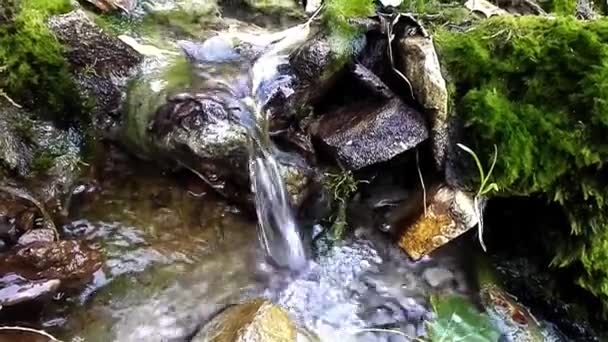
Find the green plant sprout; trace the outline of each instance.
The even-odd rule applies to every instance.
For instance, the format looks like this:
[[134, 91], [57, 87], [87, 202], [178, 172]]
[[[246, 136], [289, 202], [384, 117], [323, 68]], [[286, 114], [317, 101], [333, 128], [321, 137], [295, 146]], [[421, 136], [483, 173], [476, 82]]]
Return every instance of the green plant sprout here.
[[339, 239], [343, 236], [346, 226], [346, 211], [347, 201], [357, 190], [360, 183], [366, 182], [355, 178], [351, 171], [344, 171], [339, 173], [327, 173], [326, 176], [325, 186], [329, 191], [332, 198], [336, 201], [338, 205], [332, 226], [332, 230], [335, 238]]
[[494, 155], [492, 164], [487, 174], [485, 173], [479, 158], [475, 152], [464, 144], [458, 143], [457, 146], [472, 156], [477, 166], [481, 182], [478, 190], [474, 198], [474, 209], [476, 218], [478, 222], [478, 233], [479, 241], [484, 251], [488, 251], [483, 240], [483, 218], [481, 204], [482, 197], [492, 191], [498, 191], [498, 186], [495, 182], [488, 183], [497, 161], [498, 150], [496, 145], [494, 145]]

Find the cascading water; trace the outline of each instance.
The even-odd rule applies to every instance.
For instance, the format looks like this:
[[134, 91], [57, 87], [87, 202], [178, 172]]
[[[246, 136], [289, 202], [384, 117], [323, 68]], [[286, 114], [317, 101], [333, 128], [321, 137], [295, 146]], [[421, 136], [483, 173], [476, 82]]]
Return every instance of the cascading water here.
[[[306, 256], [303, 243], [298, 231], [298, 226], [292, 210], [284, 182], [280, 172], [280, 167], [274, 153], [274, 147], [269, 137], [267, 118], [263, 111], [255, 110], [250, 113], [255, 117], [255, 125], [248, 127], [249, 137], [249, 171], [252, 191], [255, 197], [256, 212], [258, 220], [258, 236], [264, 250], [267, 254], [277, 265], [295, 270], [301, 268], [306, 262]], [[254, 103], [253, 108], [258, 108]]]
[[219, 69], [217, 64], [234, 63], [239, 64], [236, 69], [243, 69], [243, 61], [239, 58], [235, 58], [236, 53], [232, 52], [220, 38], [208, 40], [205, 44], [224, 51], [221, 58], [213, 56], [214, 61], [198, 66], [203, 69], [199, 75], [215, 88], [221, 85], [220, 93], [228, 93], [228, 108], [239, 124], [245, 128], [249, 137], [249, 169], [251, 189], [255, 197], [255, 204], [258, 223], [258, 235], [263, 249], [276, 265], [294, 270], [302, 268], [306, 263], [306, 255], [304, 245], [299, 234], [297, 222], [294, 216], [276, 155], [276, 148], [270, 139], [268, 116], [265, 106], [276, 92], [282, 92], [286, 96], [292, 95], [290, 76], [282, 75], [279, 71], [279, 67], [288, 63], [289, 53], [307, 39], [310, 21], [282, 32], [255, 37], [255, 42], [262, 42], [262, 52], [247, 71], [247, 89], [232, 89], [230, 81], [221, 80], [221, 76], [212, 71]]

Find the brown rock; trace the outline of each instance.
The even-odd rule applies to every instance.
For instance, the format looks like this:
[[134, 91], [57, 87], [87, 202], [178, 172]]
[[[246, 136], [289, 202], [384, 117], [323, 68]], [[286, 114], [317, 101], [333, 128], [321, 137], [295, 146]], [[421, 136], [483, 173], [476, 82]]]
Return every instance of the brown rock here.
[[19, 249], [14, 253], [0, 260], [0, 272], [5, 271], [10, 271], [21, 275], [28, 279], [57, 279], [77, 282], [87, 280], [98, 269], [102, 266], [102, 258], [99, 252], [90, 248], [79, 241], [69, 240], [54, 242], [38, 242], [32, 243]]
[[441, 68], [431, 36], [415, 35], [405, 37], [399, 41], [398, 52], [402, 59], [401, 70], [411, 83], [416, 101], [422, 105], [431, 122], [431, 137], [436, 165], [441, 169], [444, 164], [448, 141], [448, 95], [446, 83], [441, 73]]

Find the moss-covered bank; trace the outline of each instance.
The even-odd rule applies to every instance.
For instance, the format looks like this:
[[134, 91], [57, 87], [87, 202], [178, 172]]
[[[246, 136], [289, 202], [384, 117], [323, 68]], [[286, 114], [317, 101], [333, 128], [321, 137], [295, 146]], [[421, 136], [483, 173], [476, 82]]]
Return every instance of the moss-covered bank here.
[[456, 33], [440, 30], [436, 32], [435, 40], [445, 73], [450, 83], [453, 111], [465, 120], [467, 143], [488, 160], [493, 156], [493, 145], [497, 143], [499, 154], [494, 179], [500, 188], [498, 196], [524, 195], [528, 196], [540, 194], [550, 201], [559, 203], [568, 215], [571, 226], [571, 236], [563, 241], [553, 243], [555, 247], [554, 266], [578, 266], [583, 270], [577, 280], [578, 284], [602, 299], [608, 309], [608, 177], [608, 45], [608, 20], [578, 21], [573, 18], [513, 17], [501, 17], [484, 21], [466, 33]]
[[25, 0], [19, 1], [3, 0], [0, 4], [3, 14], [0, 23], [0, 87], [11, 97], [21, 104], [42, 109], [45, 113], [58, 117], [65, 117], [66, 113], [72, 114], [77, 111], [81, 101], [74, 101], [78, 96], [77, 88], [70, 76], [69, 69], [63, 54], [63, 48], [54, 35], [49, 30], [45, 22], [49, 16], [68, 12], [71, 8], [70, 0]]

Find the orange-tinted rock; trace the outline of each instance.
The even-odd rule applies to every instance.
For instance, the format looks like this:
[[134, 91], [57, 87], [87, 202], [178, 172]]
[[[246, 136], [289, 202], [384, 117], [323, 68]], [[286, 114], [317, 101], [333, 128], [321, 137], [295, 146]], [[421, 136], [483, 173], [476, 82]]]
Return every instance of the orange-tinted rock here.
[[400, 237], [398, 243], [401, 248], [413, 259], [417, 260], [459, 236], [477, 224], [472, 198], [460, 191], [452, 189], [448, 187], [441, 187], [435, 192], [430, 195], [430, 200], [426, 210], [426, 216], [424, 212], [418, 213], [418, 217], [413, 220], [413, 224], [405, 229], [405, 231]]

